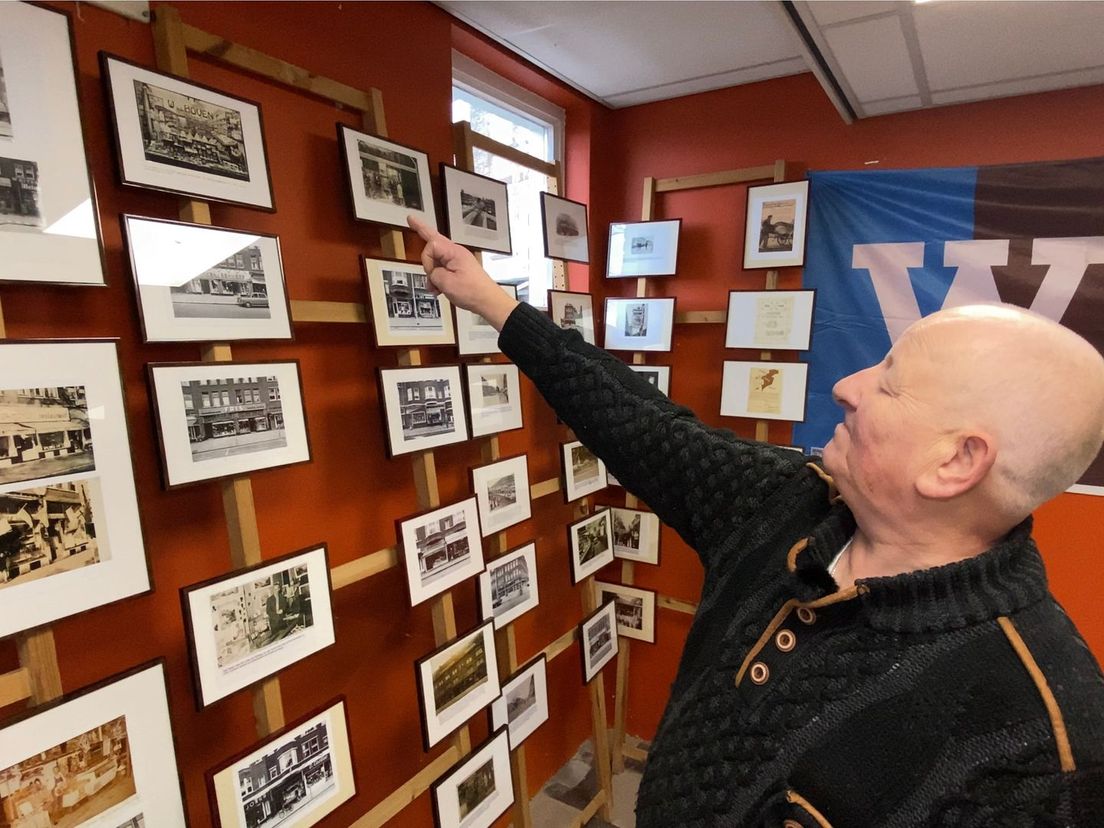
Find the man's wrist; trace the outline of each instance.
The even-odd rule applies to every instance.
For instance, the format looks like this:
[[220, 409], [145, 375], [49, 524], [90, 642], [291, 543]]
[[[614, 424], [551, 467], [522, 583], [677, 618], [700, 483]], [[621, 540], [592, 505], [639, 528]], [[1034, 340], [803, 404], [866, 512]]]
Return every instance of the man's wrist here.
[[500, 332], [506, 321], [513, 311], [519, 305], [518, 301], [496, 286], [495, 295], [489, 296], [485, 309], [481, 314], [494, 329]]

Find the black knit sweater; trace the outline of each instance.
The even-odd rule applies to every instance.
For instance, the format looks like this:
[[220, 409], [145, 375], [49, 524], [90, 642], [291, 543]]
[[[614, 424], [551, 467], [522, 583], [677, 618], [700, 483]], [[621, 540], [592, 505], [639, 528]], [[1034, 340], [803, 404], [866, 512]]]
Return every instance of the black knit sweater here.
[[854, 519], [844, 503], [831, 501], [830, 478], [795, 452], [738, 439], [731, 432], [706, 426], [616, 359], [524, 304], [512, 313], [499, 337], [502, 350], [531, 378], [546, 400], [627, 489], [641, 498], [698, 553], [705, 568], [704, 588], [666, 709], [648, 755], [637, 803], [638, 826], [848, 826], [1104, 826], [1104, 677], [1075, 627], [1048, 591], [1043, 565], [1030, 533], [1030, 518], [983, 554], [947, 566], [861, 582], [841, 592], [827, 571], [828, 563], [854, 531]]

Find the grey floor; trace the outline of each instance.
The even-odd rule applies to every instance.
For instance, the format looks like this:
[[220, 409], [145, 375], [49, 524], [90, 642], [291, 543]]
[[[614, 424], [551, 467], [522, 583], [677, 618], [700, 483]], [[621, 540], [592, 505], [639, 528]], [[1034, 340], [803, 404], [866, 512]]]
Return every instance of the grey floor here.
[[[592, 743], [588, 740], [531, 801], [531, 815], [535, 828], [563, 828], [572, 824], [581, 811], [597, 792], [597, 781], [593, 763]], [[634, 808], [643, 764], [626, 756], [624, 771], [613, 776], [613, 806], [609, 823], [597, 815], [587, 823], [588, 828], [635, 828]], [[649, 745], [631, 736], [626, 738], [626, 742], [646, 750]]]

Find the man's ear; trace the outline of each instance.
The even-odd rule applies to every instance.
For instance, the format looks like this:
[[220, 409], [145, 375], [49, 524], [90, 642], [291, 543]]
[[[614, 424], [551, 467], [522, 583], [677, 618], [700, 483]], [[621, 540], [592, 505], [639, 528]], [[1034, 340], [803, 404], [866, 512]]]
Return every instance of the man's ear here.
[[972, 490], [982, 482], [995, 462], [996, 454], [996, 442], [989, 434], [980, 433], [957, 436], [954, 441], [945, 443], [931, 464], [917, 479], [915, 485], [918, 492], [922, 497], [939, 500], [948, 500]]

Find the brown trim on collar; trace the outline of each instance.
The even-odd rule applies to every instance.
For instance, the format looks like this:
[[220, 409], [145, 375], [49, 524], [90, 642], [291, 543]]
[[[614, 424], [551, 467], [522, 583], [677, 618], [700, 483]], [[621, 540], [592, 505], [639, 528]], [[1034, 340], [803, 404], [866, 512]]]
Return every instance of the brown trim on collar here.
[[869, 588], [864, 584], [861, 583], [841, 590], [831, 593], [813, 601], [802, 603], [801, 606], [811, 609], [815, 609], [853, 599], [860, 595], [864, 595], [869, 592]]
[[817, 823], [822, 828], [833, 828], [829, 822], [820, 811], [816, 808], [806, 799], [795, 791], [789, 789], [786, 794], [786, 798], [788, 802], [806, 811]]
[[792, 546], [787, 555], [786, 563], [788, 571], [792, 573], [796, 571], [796, 558], [808, 545], [810, 541], [810, 537], [806, 537], [799, 540]]
[[825, 472], [817, 463], [809, 462], [804, 465], [812, 470], [823, 481], [828, 485], [828, 497], [829, 503], [833, 504], [841, 500], [842, 498], [832, 476]]
[[788, 599], [772, 619], [756, 642], [751, 648], [741, 664], [734, 681], [735, 685], [739, 687], [752, 661], [760, 652], [770, 640], [776, 630], [783, 623], [790, 613], [800, 603], [795, 599]]

